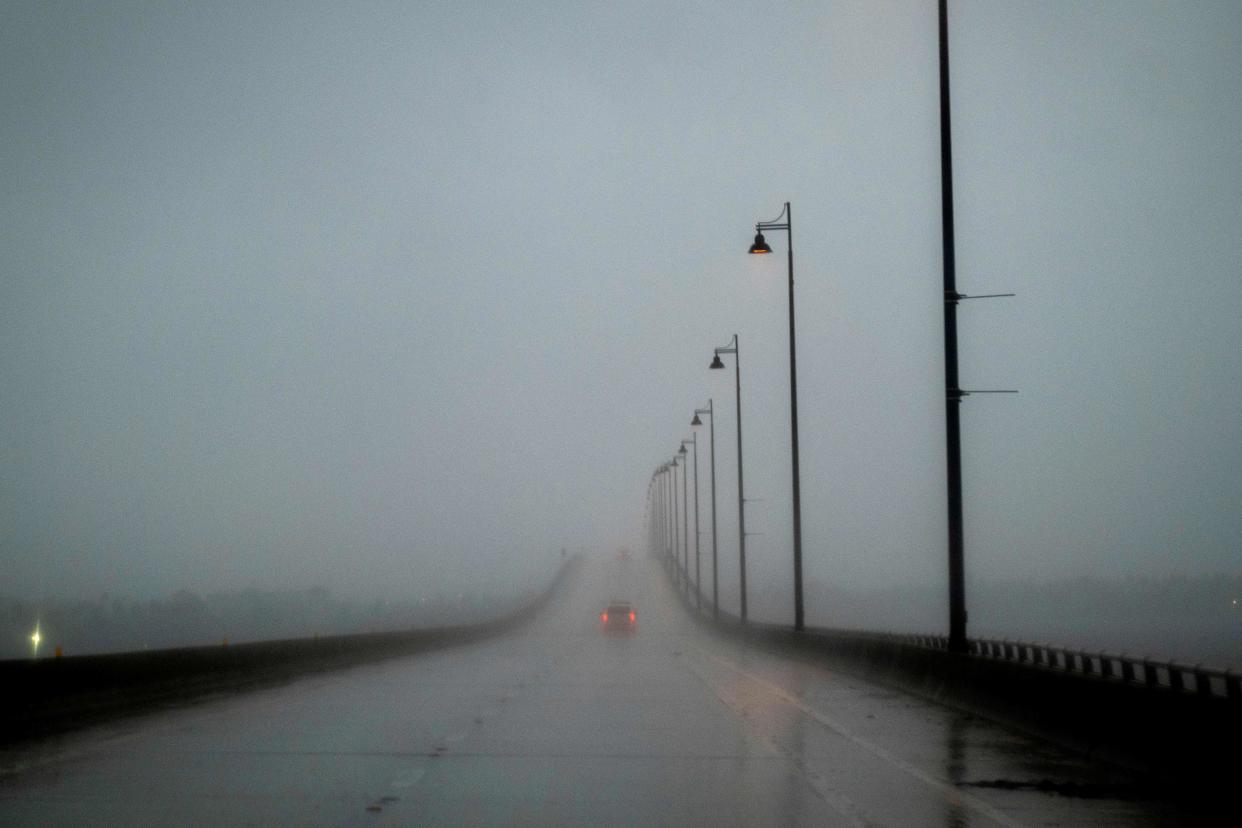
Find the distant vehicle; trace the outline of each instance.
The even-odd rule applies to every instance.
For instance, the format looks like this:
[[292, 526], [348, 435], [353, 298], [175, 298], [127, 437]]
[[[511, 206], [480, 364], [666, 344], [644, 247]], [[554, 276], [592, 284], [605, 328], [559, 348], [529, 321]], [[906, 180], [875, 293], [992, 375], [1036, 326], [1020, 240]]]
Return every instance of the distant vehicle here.
[[616, 633], [631, 634], [636, 631], [636, 612], [629, 602], [612, 601], [600, 615], [602, 628], [605, 633]]
[[623, 547], [618, 550], [617, 555], [618, 560], [629, 560], [631, 557], [631, 549]]

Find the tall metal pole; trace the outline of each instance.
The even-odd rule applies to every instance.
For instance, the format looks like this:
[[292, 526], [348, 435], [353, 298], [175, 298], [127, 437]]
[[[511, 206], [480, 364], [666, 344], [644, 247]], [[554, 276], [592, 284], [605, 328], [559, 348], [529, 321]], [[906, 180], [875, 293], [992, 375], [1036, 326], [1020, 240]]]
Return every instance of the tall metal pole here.
[[658, 559], [662, 560], [663, 556], [662, 541], [661, 542], [662, 530], [662, 515], [661, 496], [662, 492], [661, 485], [662, 469], [658, 469], [655, 475], [655, 486], [653, 494], [653, 507], [655, 514], [655, 523], [653, 531], [653, 545]]
[[677, 467], [675, 460], [669, 462], [670, 475], [669, 498], [671, 520], [670, 527], [670, 551], [671, 561], [674, 571], [676, 586], [680, 589], [682, 576], [679, 534], [679, 527], [676, 492], [677, 484]]
[[721, 353], [733, 354], [735, 358], [735, 369], [737, 436], [738, 494], [739, 558], [740, 621], [744, 624], [747, 620], [746, 562], [745, 551], [746, 538], [744, 513], [743, 453], [741, 392], [740, 383], [740, 337], [735, 333], [730, 345], [715, 348], [715, 357], [710, 366], [711, 369], [723, 369], [724, 365], [720, 358]]
[[652, 554], [658, 561], [660, 552], [659, 545], [659, 528], [660, 524], [659, 491], [659, 472], [657, 471], [653, 476], [651, 495], [652, 521], [651, 537], [650, 541]]
[[676, 561], [673, 560], [673, 515], [668, 509], [669, 500], [668, 493], [672, 491], [672, 486], [669, 482], [669, 476], [672, 472], [672, 468], [668, 466], [668, 463], [664, 463], [664, 558], [667, 562], [668, 569], [672, 571], [675, 578], [677, 574]]
[[652, 528], [656, 525], [656, 520], [655, 499], [652, 498], [651, 489], [656, 483], [656, 474], [652, 473], [650, 482], [647, 483], [647, 554], [649, 557], [656, 548], [656, 535]]
[[695, 573], [696, 608], [700, 613], [702, 599], [700, 543], [701, 530], [698, 481], [697, 444], [697, 432], [693, 432], [691, 441], [693, 453], [694, 473], [694, 494], [695, 516]]
[[[678, 461], [675, 456], [672, 462], [673, 474], [673, 481], [672, 492], [674, 523], [673, 532], [673, 547], [677, 558], [678, 566], [681, 567], [682, 584], [683, 590], [686, 574], [681, 552], [679, 536], [681, 532], [681, 525], [684, 518], [684, 511], [679, 515], [676, 496]], [[684, 482], [684, 468], [682, 474]]]
[[673, 509], [674, 504], [672, 498], [673, 484], [675, 480], [675, 471], [671, 465], [666, 464], [666, 482], [665, 493], [667, 516], [666, 554], [668, 558], [668, 563], [676, 578], [677, 573], [676, 566], [676, 557], [674, 553], [675, 528], [674, 527], [675, 513]]
[[665, 491], [666, 470], [661, 466], [657, 480], [657, 508], [659, 517], [657, 538], [659, 558], [667, 569], [667, 532], [666, 528], [667, 514]]
[[946, 400], [946, 444], [949, 594], [949, 651], [961, 653], [967, 652], [964, 576], [964, 538], [962, 504], [960, 425], [960, 405], [962, 392], [959, 386], [957, 348], [955, 269], [948, 39], [947, 0], [939, 0], [940, 136], [941, 144], [942, 222], [943, 246], [943, 280], [945, 296], [944, 327]]
[[712, 593], [713, 615], [715, 619], [719, 617], [718, 578], [717, 536], [716, 480], [715, 469], [714, 432], [714, 413], [713, 400], [709, 398], [709, 414], [710, 424], [709, 429], [711, 469], [711, 501], [712, 523], [712, 568], [713, 578]]
[[679, 577], [677, 548], [676, 505], [675, 501], [676, 469], [671, 462], [668, 466], [668, 474], [666, 492], [668, 500], [669, 518], [668, 525], [669, 529], [668, 546], [669, 561], [674, 573], [675, 577]]
[[659, 471], [653, 472], [649, 493], [650, 505], [652, 519], [649, 541], [651, 554], [658, 558], [658, 528], [659, 524], [658, 497], [658, 483]]
[[662, 469], [660, 494], [662, 519], [661, 536], [662, 553], [666, 568], [672, 569], [670, 538], [671, 517], [668, 508], [668, 467], [666, 462]]
[[665, 488], [666, 514], [666, 554], [669, 566], [675, 577], [677, 576], [676, 559], [674, 552], [675, 531], [674, 526], [675, 513], [673, 509], [672, 491], [675, 480], [675, 472], [672, 466], [666, 463]]
[[790, 204], [785, 202], [788, 244], [788, 289], [791, 419], [794, 568], [795, 608], [795, 630], [800, 631], [804, 629], [804, 617], [802, 563], [802, 530], [800, 488], [799, 443], [797, 400], [797, 382], [795, 330], [794, 279], [792, 231], [792, 218]]
[[[689, 521], [687, 497], [687, 470], [683, 465], [682, 472], [682, 513], [683, 517], [682, 532], [682, 541], [684, 561], [684, 569], [686, 576], [683, 588], [688, 601], [690, 584], [689, 573], [688, 546], [688, 529]], [[682, 455], [683, 462], [686, 455]], [[680, 447], [684, 450], [684, 444]]]
[[783, 230], [787, 232], [788, 246], [788, 290], [791, 420], [791, 450], [794, 593], [794, 628], [798, 631], [804, 630], [803, 580], [802, 573], [802, 531], [800, 485], [800, 462], [797, 403], [797, 387], [794, 280], [791, 204], [785, 201], [782, 213], [775, 220], [757, 223], [755, 242], [750, 249], [751, 254], [764, 254], [772, 252], [762, 235], [762, 230]]
[[683, 483], [686, 478], [686, 470], [678, 465], [676, 453], [673, 457], [673, 518], [677, 523], [673, 530], [673, 555], [677, 557], [677, 570], [681, 576], [676, 585], [683, 590], [686, 586], [686, 560], [682, 554], [682, 517], [684, 513], [679, 513], [677, 506], [677, 471], [681, 469]]
[[744, 515], [743, 468], [742, 435], [742, 415], [740, 381], [740, 339], [735, 332], [735, 371], [736, 393], [738, 489], [739, 549], [740, 620], [744, 624], [747, 620], [746, 549], [746, 540]]
[[659, 487], [660, 472], [658, 468], [653, 477], [652, 505], [653, 517], [652, 538], [651, 536], [652, 550], [658, 560], [660, 557], [661, 550], [659, 545], [661, 513], [659, 501], [660, 488]]
[[[691, 425], [696, 427], [702, 425], [699, 415], [704, 414], [708, 415], [711, 421], [709, 425], [710, 444], [711, 504], [712, 567], [712, 591], [711, 600], [714, 619], [719, 617], [719, 610], [717, 522], [715, 456], [714, 429], [714, 401], [709, 398], [708, 406], [704, 408], [696, 408], [694, 414]], [[697, 458], [697, 432], [695, 432], [696, 452]], [[697, 503], [697, 483], [696, 485], [696, 505]], [[696, 476], [697, 474], [697, 459], [696, 461]]]
[[657, 518], [656, 531], [655, 535], [658, 556], [662, 563], [666, 563], [664, 536], [664, 493], [663, 486], [664, 470], [662, 466], [657, 471], [656, 480], [655, 503]]

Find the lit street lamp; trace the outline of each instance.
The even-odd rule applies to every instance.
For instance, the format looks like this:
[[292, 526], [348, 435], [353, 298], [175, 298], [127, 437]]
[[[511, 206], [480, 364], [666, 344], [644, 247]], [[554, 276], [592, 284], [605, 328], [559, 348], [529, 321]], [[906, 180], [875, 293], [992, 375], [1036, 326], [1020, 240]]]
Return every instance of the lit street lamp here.
[[787, 232], [788, 248], [788, 297], [791, 415], [793, 526], [794, 608], [794, 628], [799, 631], [804, 629], [803, 587], [802, 578], [802, 546], [798, 425], [797, 402], [797, 385], [792, 234], [792, 223], [790, 205], [787, 201], [781, 213], [775, 220], [757, 223], [755, 239], [749, 250], [749, 254], [767, 254], [772, 252], [763, 235], [764, 230], [783, 230]]
[[712, 561], [713, 589], [712, 594], [713, 616], [719, 618], [717, 542], [716, 490], [714, 440], [714, 419], [713, 402], [710, 398], [707, 408], [695, 410], [694, 416], [691, 422], [692, 426], [702, 426], [699, 414], [708, 414], [710, 422], [709, 433], [711, 473], [711, 505]]
[[740, 343], [736, 332], [730, 345], [714, 348], [714, 357], [709, 369], [719, 370], [725, 367], [720, 358], [720, 354], [733, 354], [735, 359], [736, 408], [737, 424], [738, 510], [739, 534], [739, 579], [740, 601], [740, 621], [746, 623], [747, 615], [746, 558], [745, 549], [746, 539], [744, 515], [743, 460], [742, 441], [742, 417], [740, 383]]

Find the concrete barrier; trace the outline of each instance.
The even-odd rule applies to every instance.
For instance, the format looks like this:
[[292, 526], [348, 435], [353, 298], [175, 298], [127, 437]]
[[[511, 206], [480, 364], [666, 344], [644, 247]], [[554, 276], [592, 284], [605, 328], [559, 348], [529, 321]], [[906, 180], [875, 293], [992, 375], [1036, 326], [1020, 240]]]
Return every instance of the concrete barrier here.
[[510, 630], [530, 620], [581, 563], [576, 555], [566, 561], [543, 592], [514, 612], [479, 623], [440, 628], [318, 637], [100, 655], [0, 661], [0, 687], [4, 688], [0, 743], [9, 743], [73, 729], [118, 716], [138, 713], [218, 693], [283, 682], [298, 676], [475, 641]]

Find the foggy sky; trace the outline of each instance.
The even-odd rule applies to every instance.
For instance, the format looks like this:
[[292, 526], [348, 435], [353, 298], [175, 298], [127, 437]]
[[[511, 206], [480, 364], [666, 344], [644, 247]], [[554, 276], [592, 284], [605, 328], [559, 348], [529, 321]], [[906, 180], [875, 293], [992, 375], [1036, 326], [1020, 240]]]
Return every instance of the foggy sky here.
[[[732, 372], [707, 372], [712, 348], [741, 334], [747, 472], [749, 552], [755, 584], [787, 589], [790, 551], [787, 339], [783, 256], [746, 257], [753, 225], [794, 204], [805, 556], [808, 577], [844, 584], [943, 583], [945, 563], [942, 331], [935, 3], [857, 1], [771, 4], [709, 3], [5, 4], [0, 19], [0, 591], [23, 596], [324, 584], [345, 593], [399, 592], [427, 582], [496, 584], [545, 568], [561, 547], [643, 546], [643, 500], [650, 471], [673, 454], [695, 407], [715, 398], [722, 586], [736, 578]], [[1236, 3], [955, 3], [950, 12], [959, 291], [1019, 296], [962, 304], [958, 313], [963, 388], [1020, 388], [1018, 396], [968, 396], [962, 410], [967, 570], [970, 580], [1239, 572], [1242, 541], [1242, 342], [1242, 233], [1242, 8]], [[811, 623], [831, 623], [831, 613], [809, 606]]]

